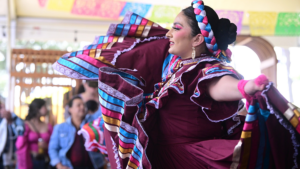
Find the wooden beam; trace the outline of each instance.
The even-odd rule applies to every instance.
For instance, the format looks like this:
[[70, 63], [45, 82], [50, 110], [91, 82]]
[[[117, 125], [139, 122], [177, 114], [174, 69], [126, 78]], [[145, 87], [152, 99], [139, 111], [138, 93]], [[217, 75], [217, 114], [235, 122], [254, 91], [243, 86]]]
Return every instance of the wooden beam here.
[[48, 85], [47, 84], [45, 85], [37, 83], [28, 84], [21, 82], [23, 83], [19, 83], [15, 85], [17, 86], [18, 85], [25, 88], [37, 87], [38, 86], [43, 87], [44, 86], [59, 87], [70, 87], [71, 89], [71, 86], [69, 85], [52, 85], [54, 84]]
[[28, 74], [24, 72], [11, 72], [11, 76], [16, 77], [20, 77], [20, 78], [24, 77], [33, 78], [40, 78], [44, 77], [49, 78], [47, 77], [54, 78], [54, 77], [61, 78], [68, 78], [67, 76], [63, 75], [54, 74], [38, 73], [30, 73]]
[[241, 41], [236, 44], [238, 46], [243, 46], [247, 44], [253, 40], [252, 37], [249, 37]]
[[261, 62], [260, 69], [263, 70], [272, 66], [276, 64], [277, 64], [277, 59], [275, 58], [271, 58], [267, 59]]

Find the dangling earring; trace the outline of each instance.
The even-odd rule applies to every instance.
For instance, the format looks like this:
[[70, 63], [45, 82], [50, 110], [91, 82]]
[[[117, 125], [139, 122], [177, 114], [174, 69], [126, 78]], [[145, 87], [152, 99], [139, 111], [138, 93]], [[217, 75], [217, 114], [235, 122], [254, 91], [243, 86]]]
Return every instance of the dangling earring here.
[[192, 59], [194, 60], [196, 56], [196, 54], [195, 47], [192, 47], [193, 50], [192, 55]]

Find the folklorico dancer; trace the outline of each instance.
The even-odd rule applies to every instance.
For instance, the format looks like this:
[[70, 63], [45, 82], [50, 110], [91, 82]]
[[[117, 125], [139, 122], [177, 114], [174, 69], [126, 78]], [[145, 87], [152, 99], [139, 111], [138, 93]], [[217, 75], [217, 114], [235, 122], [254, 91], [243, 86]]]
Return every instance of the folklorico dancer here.
[[[87, 139], [87, 149], [92, 150], [99, 149], [103, 154], [107, 152], [112, 168], [155, 168], [215, 168], [219, 169], [236, 168], [297, 168], [299, 161], [299, 108], [286, 101], [264, 75], [246, 82], [241, 75], [229, 65], [231, 53], [227, 46], [236, 40], [236, 26], [227, 19], [220, 19], [214, 10], [208, 6], [201, 0], [192, 1], [191, 6], [182, 10], [176, 17], [172, 29], [167, 30], [152, 22], [132, 12], [127, 13], [121, 24], [114, 24], [110, 26], [107, 35], [96, 37], [93, 43], [82, 50], [66, 54], [54, 64], [54, 68], [65, 75], [73, 78], [91, 80], [98, 80], [98, 90], [102, 113], [101, 119], [84, 127], [81, 132]], [[247, 100], [246, 107], [248, 111], [246, 116], [240, 113], [244, 106], [243, 97]]]

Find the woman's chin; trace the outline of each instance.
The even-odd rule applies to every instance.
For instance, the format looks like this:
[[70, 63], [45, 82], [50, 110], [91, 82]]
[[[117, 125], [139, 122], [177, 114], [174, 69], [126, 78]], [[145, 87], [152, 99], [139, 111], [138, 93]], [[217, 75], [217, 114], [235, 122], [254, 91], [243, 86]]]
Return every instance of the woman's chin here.
[[169, 48], [168, 52], [171, 54], [176, 55], [174, 51], [170, 48]]

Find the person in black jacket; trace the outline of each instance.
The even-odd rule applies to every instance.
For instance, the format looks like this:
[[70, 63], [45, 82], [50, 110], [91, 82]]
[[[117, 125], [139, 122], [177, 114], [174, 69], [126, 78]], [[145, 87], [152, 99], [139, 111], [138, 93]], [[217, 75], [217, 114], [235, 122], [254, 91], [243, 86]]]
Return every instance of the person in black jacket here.
[[12, 112], [11, 112], [6, 109], [4, 104], [0, 102], [0, 154], [0, 169], [6, 169], [15, 168], [16, 163], [16, 159], [15, 155], [16, 149], [15, 145], [17, 137], [24, 134], [24, 123], [22, 119], [17, 116]]

